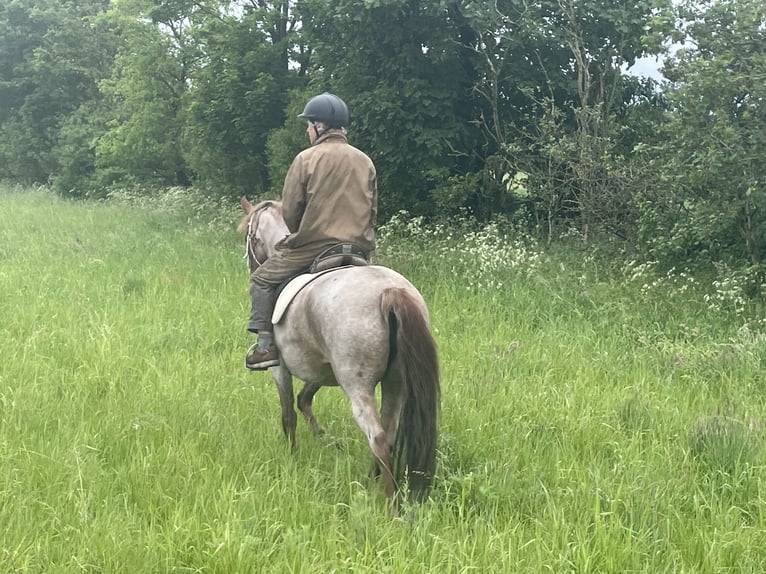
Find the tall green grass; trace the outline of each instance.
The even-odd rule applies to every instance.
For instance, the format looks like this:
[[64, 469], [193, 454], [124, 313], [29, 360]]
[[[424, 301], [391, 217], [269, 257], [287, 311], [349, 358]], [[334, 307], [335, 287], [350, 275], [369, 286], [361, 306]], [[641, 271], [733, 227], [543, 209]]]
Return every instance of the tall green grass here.
[[178, 202], [69, 203], [41, 191], [2, 190], [0, 198], [0, 572], [206, 572], [403, 572], [763, 572], [766, 568], [766, 484], [764, 440], [766, 336], [738, 313], [712, 309], [702, 287], [618, 272], [581, 253], [547, 253], [492, 229], [427, 231], [418, 224], [382, 229], [380, 259], [408, 276], [428, 300], [441, 357], [443, 396], [437, 477], [431, 499], [390, 520], [379, 486], [367, 476], [371, 456], [340, 390], [324, 389], [316, 396], [315, 411], [330, 437], [316, 439], [300, 421], [297, 452], [290, 452], [282, 435], [277, 395], [267, 374], [243, 371], [242, 362], [249, 339], [244, 330], [248, 308], [247, 277], [234, 211], [224, 212], [211, 224]]

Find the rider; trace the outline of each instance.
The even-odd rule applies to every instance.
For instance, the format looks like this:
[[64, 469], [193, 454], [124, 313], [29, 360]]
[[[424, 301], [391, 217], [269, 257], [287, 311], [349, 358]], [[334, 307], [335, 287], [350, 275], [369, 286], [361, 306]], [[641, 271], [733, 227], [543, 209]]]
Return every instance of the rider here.
[[252, 308], [247, 330], [258, 333], [257, 343], [251, 346], [246, 356], [245, 367], [252, 370], [261, 370], [279, 364], [279, 354], [273, 342], [271, 317], [274, 309], [276, 291], [280, 284], [297, 274], [306, 271], [319, 253], [339, 243], [353, 243], [368, 254], [375, 249], [374, 225], [377, 213], [377, 185], [375, 166], [368, 156], [347, 142], [345, 127], [350, 120], [347, 105], [337, 96], [326, 92], [310, 99], [299, 117], [307, 120], [307, 133], [311, 145], [295, 157], [285, 178], [282, 195], [283, 217], [291, 234], [277, 244], [277, 251], [251, 274], [250, 289]]

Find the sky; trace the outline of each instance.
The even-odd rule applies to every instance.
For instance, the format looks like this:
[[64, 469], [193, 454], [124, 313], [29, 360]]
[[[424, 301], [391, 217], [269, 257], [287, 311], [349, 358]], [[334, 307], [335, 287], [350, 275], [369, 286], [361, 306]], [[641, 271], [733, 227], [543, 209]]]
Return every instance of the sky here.
[[663, 65], [659, 57], [651, 56], [647, 57], [639, 58], [636, 62], [628, 71], [630, 73], [637, 76], [644, 76], [649, 77], [657, 81], [665, 81], [665, 79], [659, 71], [659, 68]]

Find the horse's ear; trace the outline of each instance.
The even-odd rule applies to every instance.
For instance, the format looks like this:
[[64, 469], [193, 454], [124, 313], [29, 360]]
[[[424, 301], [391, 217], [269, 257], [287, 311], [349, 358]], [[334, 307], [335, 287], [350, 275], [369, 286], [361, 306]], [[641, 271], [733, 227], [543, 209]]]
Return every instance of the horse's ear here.
[[240, 203], [242, 208], [245, 212], [245, 213], [249, 213], [252, 209], [253, 207], [245, 195], [243, 195], [240, 199]]

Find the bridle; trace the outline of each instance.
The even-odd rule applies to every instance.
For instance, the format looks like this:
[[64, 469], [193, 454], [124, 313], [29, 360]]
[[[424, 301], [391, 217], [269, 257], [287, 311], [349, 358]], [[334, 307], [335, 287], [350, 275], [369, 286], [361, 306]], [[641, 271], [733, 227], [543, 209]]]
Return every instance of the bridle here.
[[259, 240], [257, 236], [257, 228], [261, 213], [266, 209], [262, 208], [252, 213], [248, 219], [246, 241], [246, 250], [243, 258], [247, 259], [249, 272], [252, 273], [262, 265], [266, 258], [262, 261], [258, 259], [257, 251]]

